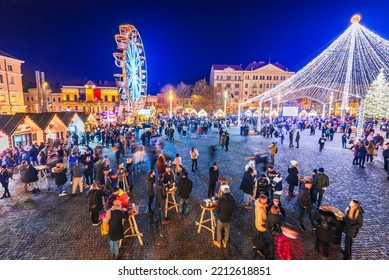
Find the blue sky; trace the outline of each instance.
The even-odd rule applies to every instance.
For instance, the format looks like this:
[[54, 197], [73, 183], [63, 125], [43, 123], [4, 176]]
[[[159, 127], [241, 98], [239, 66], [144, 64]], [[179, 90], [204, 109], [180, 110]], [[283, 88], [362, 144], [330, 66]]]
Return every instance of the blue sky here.
[[169, 83], [178, 84], [179, 82], [192, 83], [204, 77], [208, 80], [211, 64], [242, 64], [244, 68], [251, 61], [267, 61], [278, 62], [296, 72], [318, 54], [348, 27], [352, 15], [359, 12], [362, 16], [361, 24], [385, 38], [389, 38], [389, 26], [388, 21], [389, 1], [367, 0], [288, 1], [282, 0], [262, 1], [258, 0], [222, 1], [199, 0], [195, 1], [162, 1], [70, 0], [19, 0], [0, 0], [0, 49], [26, 61], [23, 67], [25, 85], [34, 79], [34, 70], [45, 71], [46, 79], [51, 83], [59, 82], [68, 84], [76, 80], [114, 80], [113, 76], [119, 69], [115, 67], [112, 52], [117, 51], [114, 37], [120, 24], [127, 23], [135, 25], [142, 37], [147, 57], [149, 93], [156, 94], [163, 85]]

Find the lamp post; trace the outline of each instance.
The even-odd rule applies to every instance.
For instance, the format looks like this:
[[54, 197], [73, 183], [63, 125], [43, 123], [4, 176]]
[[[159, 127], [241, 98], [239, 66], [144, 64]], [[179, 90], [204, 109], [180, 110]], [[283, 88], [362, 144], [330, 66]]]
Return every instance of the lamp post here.
[[169, 92], [170, 96], [169, 94], [170, 106], [170, 108], [169, 117], [172, 118], [172, 99], [173, 101], [172, 91]]
[[227, 97], [228, 93], [226, 90], [224, 93], [224, 114], [226, 118], [227, 114], [227, 110], [226, 112], [227, 108]]

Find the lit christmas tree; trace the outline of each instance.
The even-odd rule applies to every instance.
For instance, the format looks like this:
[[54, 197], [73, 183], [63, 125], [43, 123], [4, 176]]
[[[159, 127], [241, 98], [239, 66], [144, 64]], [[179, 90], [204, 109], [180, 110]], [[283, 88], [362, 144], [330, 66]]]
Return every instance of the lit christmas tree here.
[[389, 117], [389, 86], [387, 81], [386, 81], [383, 69], [382, 68], [376, 79], [372, 83], [369, 89], [366, 94], [365, 99], [365, 108], [364, 112], [365, 116], [373, 119], [385, 117]]

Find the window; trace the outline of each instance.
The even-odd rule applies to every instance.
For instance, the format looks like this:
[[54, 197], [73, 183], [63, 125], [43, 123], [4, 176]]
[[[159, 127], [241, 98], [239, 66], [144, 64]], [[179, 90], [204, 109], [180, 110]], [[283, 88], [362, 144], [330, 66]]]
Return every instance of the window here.
[[254, 83], [253, 86], [253, 88], [257, 88], [257, 83]]
[[239, 84], [235, 84], [235, 88], [239, 88]]
[[264, 76], [260, 76], [260, 80], [264, 80]]
[[12, 95], [11, 96], [11, 103], [16, 103], [17, 102], [16, 99], [16, 95], [14, 94]]
[[78, 106], [76, 104], [75, 109], [75, 111], [78, 111]]
[[262, 88], [262, 84], [259, 84], [259, 88]]
[[35, 98], [31, 97], [31, 101], [34, 101], [34, 99]]
[[15, 83], [15, 78], [12, 76], [10, 76], [10, 84], [14, 85]]
[[273, 84], [273, 88], [276, 87], [276, 84]]
[[216, 78], [216, 80], [219, 80], [219, 75], [217, 75]]
[[112, 102], [116, 102], [115, 97], [116, 96], [112, 96], [111, 100], [112, 98]]
[[282, 78], [280, 80], [284, 81], [285, 80], [285, 76], [281, 76], [280, 78]]
[[231, 76], [227, 76], [227, 80], [231, 80]]
[[271, 76], [267, 76], [266, 79], [267, 80], [271, 80]]
[[48, 96], [47, 98], [47, 102], [50, 102], [50, 98]]
[[234, 102], [237, 103], [238, 103], [238, 99], [234, 99]]
[[5, 102], [6, 101], [5, 98], [5, 94], [4, 93], [0, 93], [0, 102]]
[[236, 91], [235, 90], [234, 95], [239, 95], [239, 93], [240, 92]]
[[28, 103], [29, 101], [29, 97], [27, 95], [26, 99]]
[[53, 98], [53, 102], [55, 102], [56, 101], [54, 96]]
[[104, 102], [108, 102], [108, 96], [106, 94], [104, 97]]
[[229, 83], [227, 83], [226, 86], [226, 88], [231, 88], [231, 84]]
[[61, 98], [59, 96], [58, 98], [58, 102], [61, 102]]
[[221, 74], [220, 79], [221, 80], [223, 80], [223, 76]]
[[274, 80], [279, 80], [279, 77], [278, 76], [274, 76]]
[[238, 76], [238, 80], [240, 81], [241, 80], [241, 76]]
[[7, 65], [8, 72], [9, 71], [11, 71], [12, 73], [13, 69], [12, 65]]
[[268, 89], [269, 88], [269, 84], [266, 84], [266, 88]]
[[68, 93], [66, 96], [66, 101], [70, 101], [70, 95]]
[[0, 74], [0, 83], [4, 83], [4, 80], [3, 75]]
[[245, 78], [245, 79], [249, 80], [249, 76], [248, 74]]
[[74, 95], [74, 101], [77, 101], [78, 97], [77, 99], [77, 95]]
[[221, 88], [223, 86], [221, 85], [223, 84], [219, 83], [218, 82], [217, 87]]
[[245, 83], [245, 88], [248, 88], [248, 83]]

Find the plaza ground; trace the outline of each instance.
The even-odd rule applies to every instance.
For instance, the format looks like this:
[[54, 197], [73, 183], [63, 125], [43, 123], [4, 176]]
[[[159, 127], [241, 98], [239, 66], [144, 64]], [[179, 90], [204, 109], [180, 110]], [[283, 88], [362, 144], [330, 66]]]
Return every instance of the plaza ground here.
[[[219, 136], [212, 134], [205, 138], [185, 138], [177, 134], [174, 143], [168, 142], [164, 150], [174, 156], [177, 151], [182, 157], [184, 166], [189, 172], [189, 177], [194, 181], [194, 187], [190, 202], [190, 214], [183, 220], [179, 220], [175, 210], [169, 211], [170, 224], [162, 225], [152, 222], [147, 212], [146, 179], [149, 163], [144, 164], [136, 173], [136, 184], [130, 198], [139, 206], [140, 212], [137, 219], [140, 230], [143, 234], [144, 247], [133, 237], [124, 239], [121, 251], [122, 259], [185, 259], [260, 259], [252, 249], [252, 238], [255, 232], [254, 219], [254, 211], [247, 211], [242, 206], [242, 193], [239, 187], [246, 162], [245, 157], [253, 155], [254, 151], [268, 151], [268, 147], [272, 141], [280, 142], [279, 138], [273, 139], [266, 139], [261, 136], [250, 135], [246, 144], [236, 128], [231, 128], [229, 152], [218, 150], [215, 159], [222, 175], [232, 176], [231, 190], [239, 208], [234, 214], [230, 232], [230, 241], [227, 249], [218, 249], [212, 243], [211, 232], [203, 230], [198, 234], [195, 222], [200, 219], [201, 211], [200, 204], [207, 196], [209, 160], [207, 150], [208, 146], [218, 143]], [[27, 197], [17, 175], [15, 181], [10, 182], [11, 199], [0, 200], [0, 259], [47, 259], [62, 260], [75, 259], [92, 260], [109, 259], [108, 238], [100, 235], [99, 227], [93, 227], [90, 220], [86, 195], [59, 197], [53, 180], [50, 178], [50, 190], [45, 186], [40, 194], [32, 195], [32, 200], [25, 203]], [[324, 196], [323, 204], [335, 206], [343, 211], [351, 199], [359, 199], [364, 209], [364, 225], [353, 244], [353, 259], [389, 260], [388, 213], [386, 206], [389, 198], [389, 184], [381, 163], [366, 164], [365, 170], [352, 165], [353, 151], [341, 149], [340, 134], [336, 134], [333, 142], [327, 141], [324, 152], [319, 152], [318, 141], [319, 133], [311, 137], [308, 130], [301, 133], [300, 149], [289, 148], [287, 142], [279, 146], [276, 158], [275, 170], [281, 172], [285, 180], [290, 160], [297, 160], [304, 175], [309, 175], [312, 169], [322, 167], [330, 178], [330, 185]], [[292, 224], [297, 225], [298, 210], [295, 199], [287, 200], [287, 185], [284, 181], [282, 204], [286, 211], [286, 220]], [[314, 231], [307, 231], [300, 234], [305, 247], [305, 259], [322, 259], [314, 250]], [[199, 171], [190, 172], [191, 163], [189, 151], [192, 146], [196, 147], [200, 153], [198, 165]], [[338, 246], [331, 246], [330, 259], [342, 259]], [[111, 149], [103, 150], [115, 162]], [[305, 227], [310, 228], [308, 219]]]

